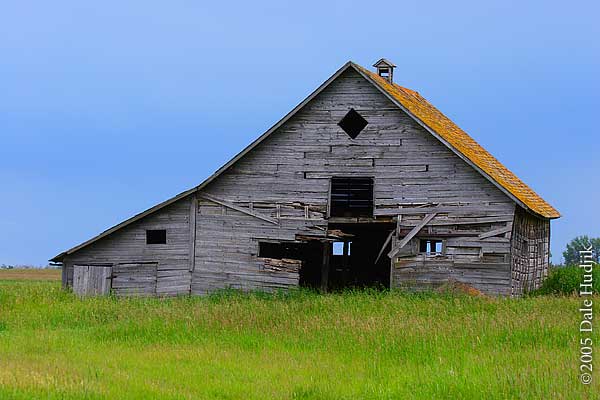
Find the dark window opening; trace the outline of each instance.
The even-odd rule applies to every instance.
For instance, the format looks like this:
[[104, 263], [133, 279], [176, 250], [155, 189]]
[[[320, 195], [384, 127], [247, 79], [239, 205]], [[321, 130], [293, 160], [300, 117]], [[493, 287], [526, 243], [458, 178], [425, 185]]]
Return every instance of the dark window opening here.
[[146, 243], [149, 244], [166, 244], [166, 230], [162, 229], [160, 230], [146, 230]]
[[332, 178], [331, 187], [330, 215], [336, 217], [345, 217], [372, 216], [373, 212], [373, 178]]
[[301, 252], [301, 243], [279, 243], [263, 242], [259, 242], [259, 252], [258, 256], [263, 258], [284, 259], [282, 258], [293, 259], [302, 259]]
[[321, 267], [323, 260], [323, 254], [322, 243], [315, 241], [311, 241], [307, 243], [281, 242], [259, 242], [258, 257], [280, 259], [285, 258], [303, 261], [299, 271], [299, 283], [301, 287], [319, 288], [321, 283], [322, 273]]
[[338, 124], [352, 139], [355, 139], [363, 129], [367, 126], [368, 122], [357, 112], [352, 108], [350, 110], [342, 119]]
[[436, 239], [420, 239], [419, 252], [425, 254], [442, 254], [443, 250], [443, 241]]
[[387, 68], [379, 68], [378, 71], [380, 76], [384, 77], [388, 77], [389, 75], [389, 69]]

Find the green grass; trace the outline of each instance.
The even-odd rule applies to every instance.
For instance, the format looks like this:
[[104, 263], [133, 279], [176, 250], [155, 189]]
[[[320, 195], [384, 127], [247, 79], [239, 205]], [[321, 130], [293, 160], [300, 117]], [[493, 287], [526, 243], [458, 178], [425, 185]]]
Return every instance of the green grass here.
[[[205, 298], [143, 299], [90, 298], [82, 300], [60, 289], [57, 282], [0, 281], [0, 399], [271, 399], [495, 399], [518, 398], [545, 399], [583, 399], [600, 393], [600, 375], [589, 388], [578, 382], [578, 297], [532, 297], [519, 300], [480, 298], [434, 294], [412, 295], [395, 292], [351, 292], [323, 296], [303, 291], [275, 295], [226, 293]], [[600, 345], [597, 331], [593, 339]]]

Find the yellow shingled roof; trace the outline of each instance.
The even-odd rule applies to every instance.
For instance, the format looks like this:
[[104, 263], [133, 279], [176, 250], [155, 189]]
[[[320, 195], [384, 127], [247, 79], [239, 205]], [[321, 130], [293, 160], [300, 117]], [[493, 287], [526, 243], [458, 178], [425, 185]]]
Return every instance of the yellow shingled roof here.
[[425, 99], [416, 92], [388, 81], [360, 66], [354, 64], [359, 70], [370, 78], [381, 88], [397, 101], [424, 124], [436, 133], [457, 151], [469, 160], [503, 188], [534, 212], [545, 218], [560, 218], [560, 213], [523, 182], [465, 132]]

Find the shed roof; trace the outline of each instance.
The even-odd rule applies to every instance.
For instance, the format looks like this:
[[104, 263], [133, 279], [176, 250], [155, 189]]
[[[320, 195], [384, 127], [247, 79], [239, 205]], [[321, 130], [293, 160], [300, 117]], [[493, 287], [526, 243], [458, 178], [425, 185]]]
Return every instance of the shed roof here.
[[560, 217], [560, 213], [544, 200], [503, 165], [466, 133], [415, 91], [400, 86], [389, 82], [385, 79], [353, 62], [349, 61], [345, 64], [305, 99], [279, 121], [199, 185], [177, 195], [110, 228], [85, 242], [65, 251], [54, 257], [49, 261], [60, 262], [67, 255], [71, 254], [161, 209], [202, 189], [223, 173], [280, 127], [345, 71], [349, 68], [353, 68], [385, 94], [397, 105], [433, 134], [460, 157], [471, 165], [511, 198], [526, 209], [542, 217], [551, 219]]

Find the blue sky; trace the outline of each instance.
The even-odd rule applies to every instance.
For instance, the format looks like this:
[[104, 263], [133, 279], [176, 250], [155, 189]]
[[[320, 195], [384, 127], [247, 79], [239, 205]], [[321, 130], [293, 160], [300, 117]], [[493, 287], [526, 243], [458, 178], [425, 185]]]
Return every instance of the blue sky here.
[[556, 262], [567, 241], [578, 234], [600, 235], [599, 196], [600, 151], [597, 118], [599, 111], [600, 31], [598, 2], [584, 0], [571, 5], [552, 1], [527, 1], [379, 2], [374, 6], [364, 2], [282, 2], [116, 1], [88, 2], [59, 0], [4, 2], [0, 7], [0, 263], [44, 264], [52, 256], [149, 207], [201, 182], [303, 99], [348, 59], [368, 67], [381, 56], [396, 62], [395, 82], [419, 91], [564, 214], [552, 224], [552, 251]]

